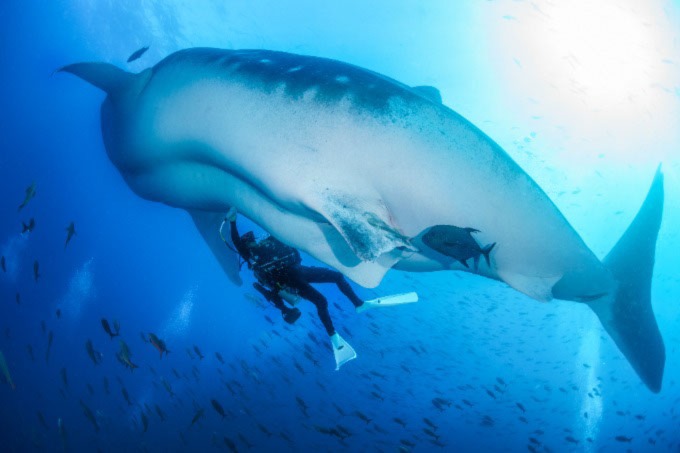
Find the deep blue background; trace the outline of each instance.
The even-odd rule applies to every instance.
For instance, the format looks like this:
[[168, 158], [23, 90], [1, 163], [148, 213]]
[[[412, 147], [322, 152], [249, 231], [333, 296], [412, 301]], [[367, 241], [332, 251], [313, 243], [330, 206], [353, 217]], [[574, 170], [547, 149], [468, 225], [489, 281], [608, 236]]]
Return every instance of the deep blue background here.
[[[514, 98], [538, 96], [537, 104], [551, 105], [552, 99], [506, 87], [507, 76], [491, 67], [506, 61], [496, 52], [493, 24], [518, 20], [497, 15], [499, 6], [380, 4], [325, 7], [312, 2], [293, 2], [284, 7], [258, 2], [183, 4], [179, 2], [82, 2], [62, 0], [55, 2], [0, 2], [0, 53], [3, 57], [0, 98], [0, 253], [6, 255], [9, 270], [0, 276], [0, 343], [17, 389], [0, 384], [0, 437], [3, 451], [63, 450], [56, 420], [62, 419], [68, 449], [88, 451], [227, 449], [226, 436], [242, 451], [251, 443], [255, 449], [393, 451], [413, 445], [418, 452], [436, 449], [424, 418], [433, 421], [444, 450], [526, 450], [528, 444], [540, 450], [678, 450], [680, 435], [678, 268], [678, 183], [680, 138], [672, 129], [662, 147], [657, 135], [641, 132], [633, 137], [658, 152], [617, 146], [602, 138], [578, 137], [579, 115], [564, 124], [547, 112], [542, 123], [531, 108], [509, 107]], [[128, 68], [139, 71], [180, 47], [206, 45], [237, 48], [260, 47], [334, 57], [377, 70], [414, 85], [437, 84], [447, 104], [471, 119], [501, 143], [543, 187], [600, 256], [611, 247], [635, 213], [658, 162], [665, 161], [667, 204], [660, 238], [653, 293], [654, 306], [668, 350], [663, 392], [655, 396], [645, 389], [587, 308], [568, 302], [539, 304], [499, 284], [472, 276], [447, 273], [424, 275], [390, 274], [376, 292], [357, 288], [362, 297], [414, 290], [420, 294], [420, 303], [358, 316], [333, 288], [326, 288], [336, 326], [360, 356], [336, 373], [329, 344], [310, 304], [301, 305], [304, 315], [293, 329], [284, 324], [273, 307], [253, 300], [250, 275], [241, 289], [229, 284], [185, 212], [139, 199], [127, 187], [104, 153], [99, 127], [99, 107], [103, 94], [71, 76], [51, 73], [63, 64], [90, 59], [123, 64], [130, 53], [143, 45], [152, 45], [148, 53]], [[117, 319], [139, 369], [130, 373], [115, 360], [119, 339], [110, 340], [100, 326], [100, 318]], [[150, 330], [165, 339], [172, 353], [163, 358], [139, 337]], [[666, 90], [671, 120], [678, 120], [679, 79]], [[632, 137], [628, 123], [611, 121], [608, 137]], [[21, 213], [16, 210], [32, 180], [37, 183], [37, 195]], [[88, 338], [103, 355], [103, 363], [95, 367], [84, 350]], [[80, 399], [95, 412], [102, 429], [98, 434], [82, 413]], [[678, 2], [661, 3], [668, 22], [677, 24]], [[677, 73], [679, 40], [676, 33], [667, 63]], [[41, 321], [55, 334], [50, 360], [46, 364], [47, 335], [41, 331]], [[65, 228], [73, 220], [78, 233], [64, 250]], [[21, 237], [21, 222], [35, 217], [36, 229]], [[229, 413], [224, 420], [210, 406], [215, 397]], [[352, 434], [343, 440], [328, 432], [339, 425]], [[143, 433], [139, 416], [150, 407], [148, 432]], [[202, 362], [186, 353], [196, 344], [206, 356]], [[452, 401], [442, 412], [432, 404], [436, 396]], [[41, 280], [33, 282], [32, 261], [40, 260]], [[190, 422], [200, 406], [206, 415], [191, 428]], [[124, 385], [135, 405], [128, 406], [120, 393]], [[171, 384], [175, 397], [168, 395], [160, 378]], [[43, 413], [49, 429], [40, 426], [36, 412]], [[155, 414], [155, 403], [165, 412], [164, 422]], [[616, 436], [632, 437], [631, 444], [615, 441]], [[518, 66], [508, 54], [508, 73]], [[216, 361], [215, 351], [224, 356], [226, 366]], [[110, 394], [104, 393], [103, 378], [109, 380]], [[65, 368], [69, 385], [62, 383], [61, 370]]]

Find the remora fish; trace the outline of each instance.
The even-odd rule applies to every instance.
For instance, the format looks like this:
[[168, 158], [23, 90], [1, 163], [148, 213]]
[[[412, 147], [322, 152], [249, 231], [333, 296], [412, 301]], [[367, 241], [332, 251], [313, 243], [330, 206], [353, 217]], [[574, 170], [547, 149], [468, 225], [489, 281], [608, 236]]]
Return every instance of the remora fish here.
[[11, 377], [7, 363], [3, 354], [1, 350], [0, 352], [0, 370], [2, 373], [5, 379], [12, 389], [12, 390], [16, 390], [16, 387]]
[[503, 282], [537, 300], [560, 299], [588, 303], [645, 384], [654, 392], [660, 391], [665, 363], [665, 348], [651, 308], [650, 289], [656, 243], [663, 207], [663, 177], [659, 169], [641, 209], [618, 243], [603, 260], [598, 259], [539, 186], [487, 135], [442, 103], [435, 88], [411, 87], [369, 70], [334, 60], [263, 50], [226, 50], [199, 48], [175, 52], [151, 68], [134, 75], [107, 63], [78, 63], [61, 68], [108, 92], [101, 110], [102, 130], [107, 153], [133, 191], [143, 198], [186, 209], [227, 274], [238, 284], [238, 260], [227, 252], [217, 234], [224, 213], [233, 207], [277, 238], [335, 268], [363, 286], [376, 287], [390, 268], [407, 271], [466, 270], [461, 262], [419, 240], [433, 227], [474, 228], [477, 244], [497, 244], [476, 272]]

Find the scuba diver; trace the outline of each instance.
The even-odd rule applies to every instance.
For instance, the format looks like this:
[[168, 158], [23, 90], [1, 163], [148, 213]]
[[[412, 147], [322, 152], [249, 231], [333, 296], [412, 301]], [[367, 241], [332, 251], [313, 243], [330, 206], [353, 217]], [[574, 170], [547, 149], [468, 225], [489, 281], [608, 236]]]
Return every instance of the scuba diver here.
[[[271, 235], [257, 242], [252, 230], [240, 236], [236, 223], [237, 212], [233, 207], [227, 214], [220, 228], [220, 236], [225, 222], [230, 222], [230, 238], [238, 253], [248, 265], [257, 280], [252, 286], [280, 310], [285, 321], [292, 325], [301, 315], [299, 309], [286, 306], [285, 301], [293, 305], [301, 298], [308, 300], [316, 306], [318, 316], [330, 338], [336, 360], [337, 370], [343, 364], [356, 357], [356, 352], [335, 330], [329, 313], [327, 299], [310, 283], [335, 283], [339, 289], [353, 304], [358, 313], [372, 307], [414, 302], [418, 299], [415, 293], [365, 301], [359, 298], [341, 273], [327, 268], [305, 266], [301, 264], [301, 257], [299, 251], [281, 242]], [[228, 245], [223, 235], [222, 240]]]

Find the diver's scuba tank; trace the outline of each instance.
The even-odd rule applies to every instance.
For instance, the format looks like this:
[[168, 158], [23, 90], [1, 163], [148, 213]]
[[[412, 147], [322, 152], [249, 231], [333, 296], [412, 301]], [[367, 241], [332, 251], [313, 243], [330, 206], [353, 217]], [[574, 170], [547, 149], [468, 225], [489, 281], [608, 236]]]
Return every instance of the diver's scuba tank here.
[[283, 288], [278, 291], [279, 296], [291, 305], [294, 306], [299, 302], [300, 298], [300, 296], [296, 293], [288, 290], [288, 288]]

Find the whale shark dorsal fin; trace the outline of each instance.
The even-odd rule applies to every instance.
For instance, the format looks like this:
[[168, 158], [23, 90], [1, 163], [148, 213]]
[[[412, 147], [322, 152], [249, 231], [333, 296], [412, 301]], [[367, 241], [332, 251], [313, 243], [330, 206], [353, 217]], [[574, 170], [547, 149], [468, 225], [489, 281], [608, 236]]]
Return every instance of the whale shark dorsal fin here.
[[58, 70], [60, 72], [68, 72], [75, 75], [101, 89], [111, 95], [115, 94], [124, 89], [132, 83], [135, 75], [108, 63], [75, 63], [63, 67]]
[[420, 94], [420, 95], [428, 99], [433, 102], [440, 104], [442, 103], [442, 98], [439, 90], [432, 86], [416, 86], [412, 88]]

